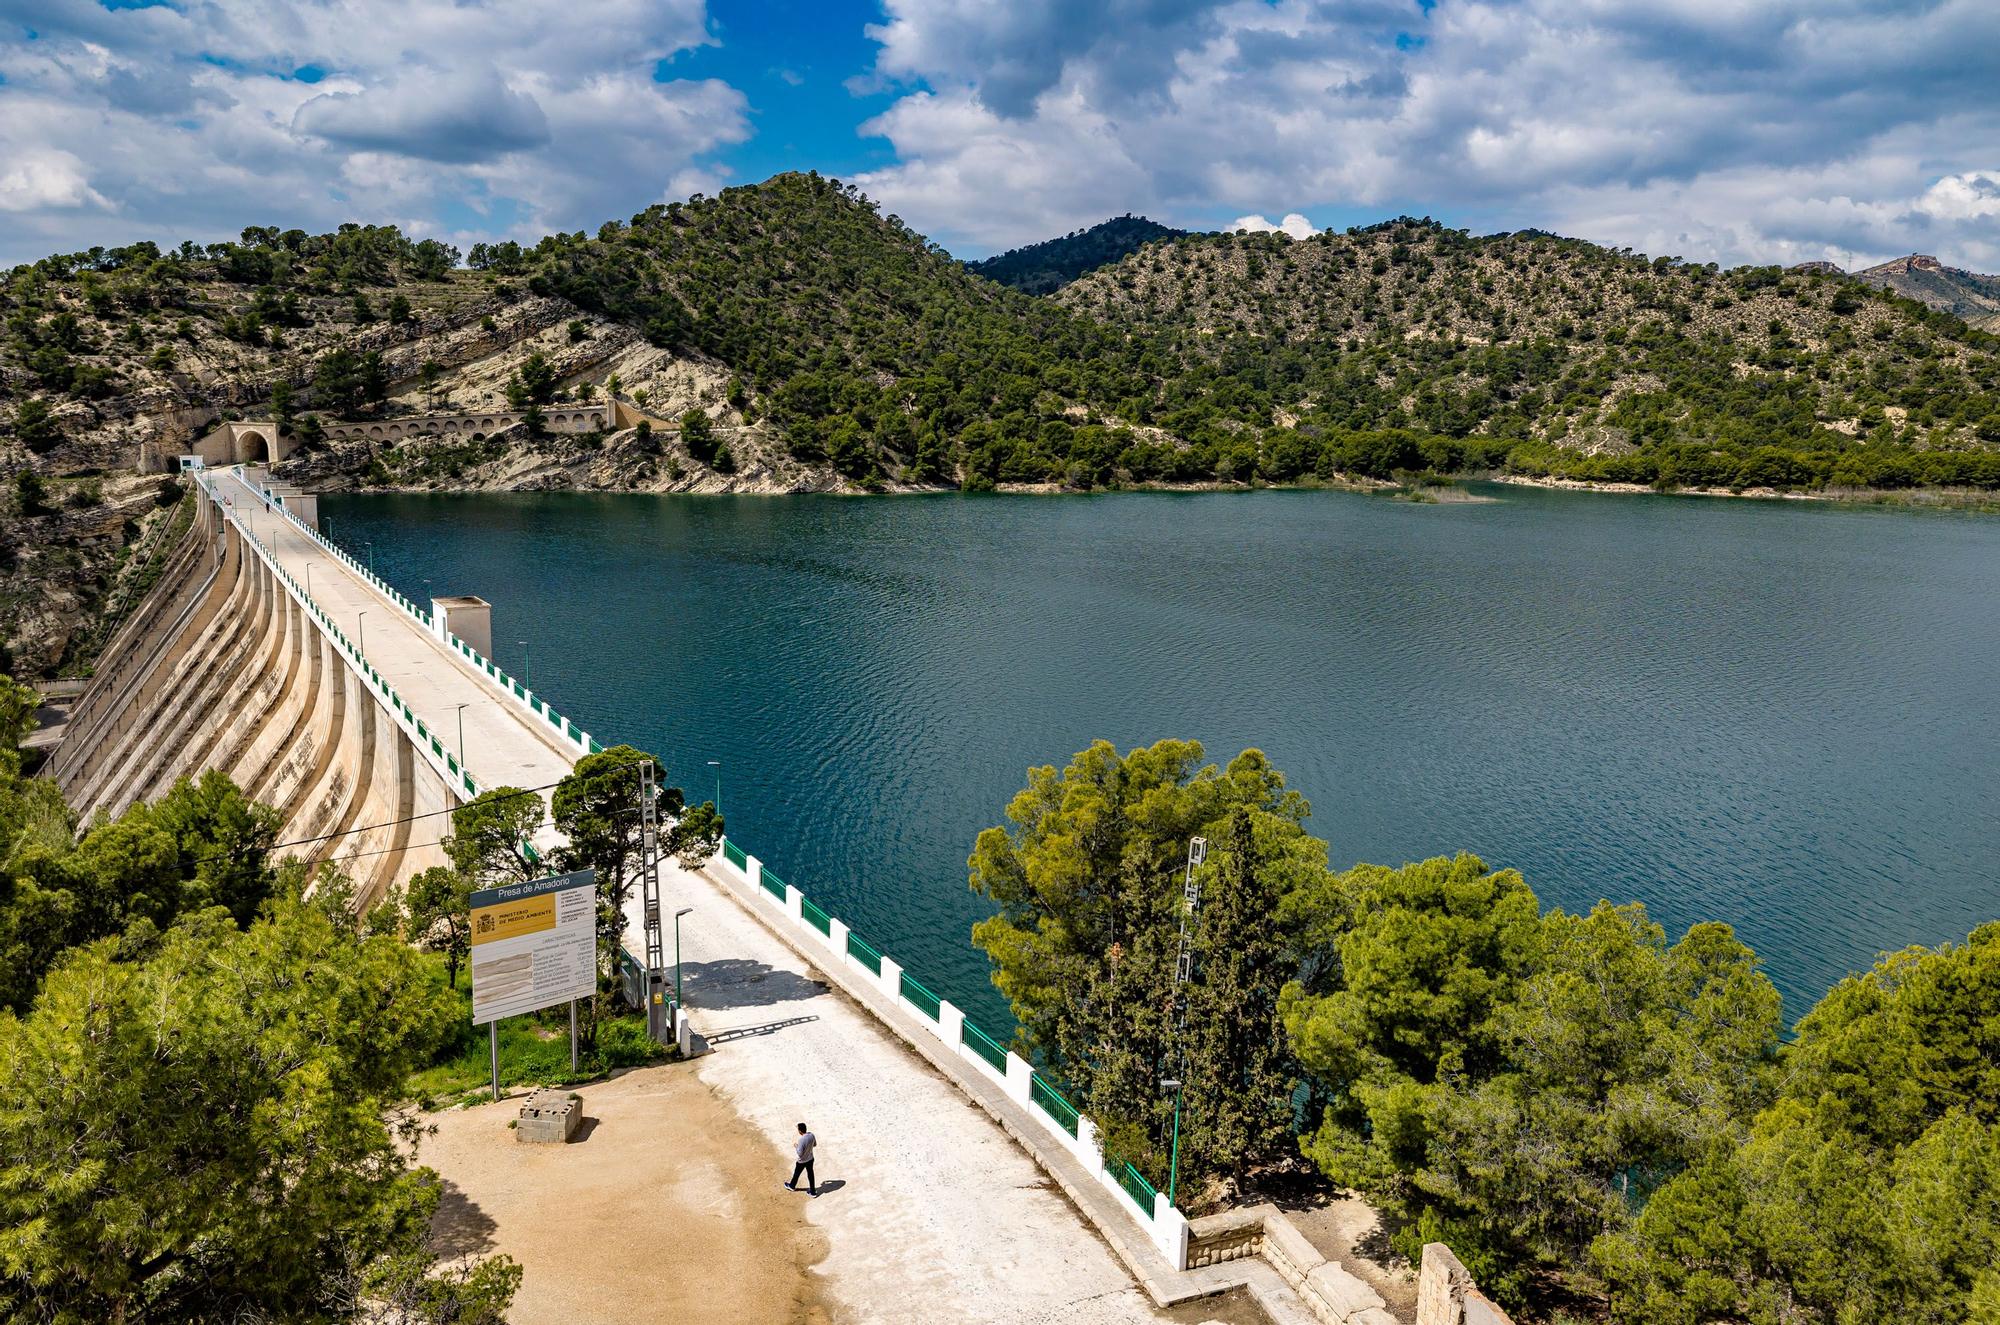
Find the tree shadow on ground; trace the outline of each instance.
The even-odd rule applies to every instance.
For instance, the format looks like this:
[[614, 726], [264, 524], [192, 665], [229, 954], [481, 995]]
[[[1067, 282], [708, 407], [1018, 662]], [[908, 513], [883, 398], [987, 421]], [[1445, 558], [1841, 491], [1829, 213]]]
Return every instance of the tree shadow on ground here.
[[828, 986], [788, 970], [777, 969], [753, 959], [729, 958], [685, 965], [684, 972], [689, 1009], [698, 1014], [702, 1009], [723, 1010], [771, 1005], [806, 1000], [828, 993]]
[[445, 1259], [483, 1254], [493, 1249], [498, 1224], [449, 1179], [442, 1179], [439, 1204], [431, 1225], [431, 1247]]

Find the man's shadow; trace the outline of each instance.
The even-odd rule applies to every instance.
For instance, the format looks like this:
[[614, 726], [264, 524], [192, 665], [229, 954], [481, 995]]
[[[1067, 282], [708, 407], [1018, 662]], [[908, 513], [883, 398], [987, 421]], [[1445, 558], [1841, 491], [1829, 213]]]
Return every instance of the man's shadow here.
[[821, 1182], [818, 1187], [818, 1194], [822, 1197], [846, 1186], [845, 1180], [836, 1178]]

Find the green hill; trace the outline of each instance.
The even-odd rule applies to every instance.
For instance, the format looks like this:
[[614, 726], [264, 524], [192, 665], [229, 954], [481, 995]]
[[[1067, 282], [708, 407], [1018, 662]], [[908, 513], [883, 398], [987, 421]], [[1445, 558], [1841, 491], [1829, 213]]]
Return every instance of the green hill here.
[[1117, 262], [1156, 240], [1177, 238], [1189, 233], [1129, 213], [1060, 237], [1017, 248], [993, 257], [967, 263], [970, 270], [986, 278], [1030, 294], [1050, 294], [1089, 271]]

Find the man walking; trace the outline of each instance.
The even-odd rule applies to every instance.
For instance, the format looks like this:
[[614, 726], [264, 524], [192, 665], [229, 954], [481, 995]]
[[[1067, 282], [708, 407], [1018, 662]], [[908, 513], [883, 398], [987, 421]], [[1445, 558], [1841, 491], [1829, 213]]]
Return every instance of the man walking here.
[[796, 1191], [796, 1185], [801, 1173], [805, 1175], [808, 1185], [809, 1194], [815, 1198], [818, 1194], [814, 1171], [814, 1152], [817, 1139], [804, 1122], [796, 1124], [798, 1134], [795, 1144], [795, 1164], [790, 1181], [784, 1184], [787, 1190]]

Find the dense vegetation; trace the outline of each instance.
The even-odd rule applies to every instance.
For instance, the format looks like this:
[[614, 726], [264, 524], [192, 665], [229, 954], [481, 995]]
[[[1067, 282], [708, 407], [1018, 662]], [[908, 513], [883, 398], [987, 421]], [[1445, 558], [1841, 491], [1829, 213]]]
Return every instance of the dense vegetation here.
[[[1868, 1320], [2000, 1323], [2000, 923], [1979, 928], [1965, 945], [1904, 952], [1835, 987], [1783, 1043], [1779, 995], [1726, 924], [1697, 924], [1674, 943], [1637, 903], [1546, 913], [1520, 874], [1465, 857], [1331, 871], [1325, 844], [1306, 833], [1307, 804], [1255, 750], [1216, 769], [1194, 742], [1167, 741], [1122, 755], [1100, 741], [1063, 768], [1040, 767], [970, 856], [971, 883], [1000, 906], [973, 930], [1020, 1022], [1019, 1046], [1068, 1082], [1115, 1152], [1165, 1183], [1175, 1102], [1162, 1080], [1183, 1081], [1178, 1172], [1187, 1203], [1200, 1206], [1303, 1160], [1382, 1208], [1399, 1250], [1446, 1240], [1491, 1291], [1532, 1310], [1563, 1301], [1625, 1320], [1811, 1325]], [[1188, 838], [1208, 837], [1189, 980], [1174, 984]]]
[[[18, 744], [32, 725], [34, 693], [0, 676], [0, 1261], [0, 1319], [55, 1322], [363, 1319], [405, 1325], [498, 1325], [520, 1277], [508, 1258], [442, 1261], [429, 1229], [443, 1189], [435, 1174], [410, 1162], [423, 1128], [405, 1106], [485, 1077], [486, 1052], [453, 969], [464, 957], [471, 889], [545, 872], [522, 843], [543, 815], [539, 797], [496, 792], [454, 812], [445, 865], [364, 911], [340, 871], [274, 859], [279, 820], [217, 772], [177, 783], [162, 799], [81, 829], [53, 783], [22, 776]], [[558, 867], [597, 867], [605, 912], [621, 904], [636, 843], [638, 752], [622, 747], [586, 759], [555, 793], [555, 816], [571, 843]], [[584, 1074], [657, 1057], [638, 1017], [611, 1017], [612, 962], [605, 960], [601, 996], [590, 1004]], [[662, 787], [663, 813], [677, 817], [667, 848], [694, 862], [711, 852], [722, 827], [711, 806], [684, 807], [679, 791]], [[529, 1035], [510, 1038], [507, 1077], [545, 1080], [569, 1062]]]
[[1949, 315], [1834, 273], [1688, 264], [1530, 232], [1479, 238], [1411, 218], [1298, 242], [1280, 234], [1187, 235], [1145, 242], [1151, 223], [1130, 217], [991, 261], [1000, 276], [1118, 257], [1039, 299], [980, 278], [839, 181], [792, 173], [524, 246], [480, 245], [464, 272], [449, 247], [366, 226], [319, 237], [252, 227], [240, 242], [161, 252], [146, 244], [48, 259], [10, 273], [0, 291], [8, 332], [0, 348], [0, 418], [27, 455], [49, 450], [123, 384], [160, 365], [238, 380], [238, 399], [282, 390], [287, 413], [379, 409], [395, 377], [384, 356], [426, 318], [464, 317], [477, 300], [551, 293], [730, 373], [729, 403], [806, 463], [830, 465], [860, 484], [1273, 482], [1496, 470], [1687, 487], [2000, 486], [2000, 342]]
[[1051, 294], [1083, 274], [1123, 259], [1153, 241], [1180, 237], [1188, 232], [1128, 214], [1049, 240], [1013, 249], [990, 258], [967, 263], [968, 268], [979, 275], [1028, 294]]

